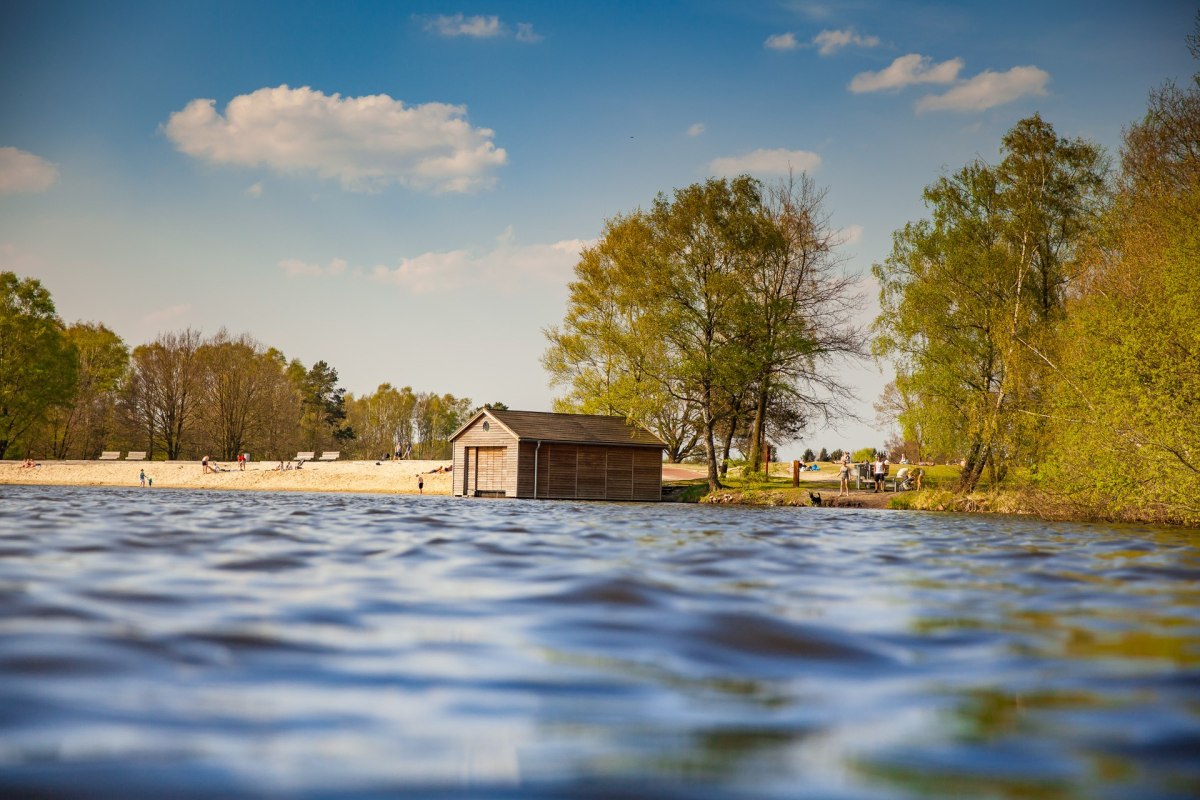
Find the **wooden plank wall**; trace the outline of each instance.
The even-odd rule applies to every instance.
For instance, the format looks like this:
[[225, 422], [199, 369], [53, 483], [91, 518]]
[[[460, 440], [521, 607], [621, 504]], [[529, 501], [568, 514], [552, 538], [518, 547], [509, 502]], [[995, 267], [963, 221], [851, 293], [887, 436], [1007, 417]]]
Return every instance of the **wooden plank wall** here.
[[[504, 462], [501, 468], [504, 481], [503, 488], [507, 496], [517, 496], [518, 454], [517, 442], [510, 434], [494, 421], [490, 422], [490, 431], [484, 431], [481, 424], [489, 418], [483, 417], [458, 437], [455, 441], [453, 451], [453, 489], [452, 494], [460, 496], [473, 493], [476, 482], [475, 447], [505, 447]], [[467, 448], [471, 448], [471, 463], [467, 464]], [[464, 492], [464, 478], [468, 485]]]
[[517, 486], [521, 497], [533, 497], [535, 450], [537, 457], [537, 497], [542, 498], [563, 499], [661, 500], [661, 449], [594, 445], [574, 445], [543, 443], [538, 451], [536, 443], [523, 442], [520, 447], [520, 460]]

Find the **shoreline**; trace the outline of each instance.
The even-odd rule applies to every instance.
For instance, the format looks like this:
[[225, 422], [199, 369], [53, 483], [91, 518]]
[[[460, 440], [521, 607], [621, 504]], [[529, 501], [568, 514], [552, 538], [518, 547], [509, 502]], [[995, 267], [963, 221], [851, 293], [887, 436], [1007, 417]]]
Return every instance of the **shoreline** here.
[[424, 494], [449, 496], [451, 492], [451, 474], [434, 472], [437, 468], [449, 466], [449, 461], [402, 461], [356, 461], [306, 462], [302, 469], [277, 471], [278, 461], [249, 462], [244, 471], [219, 461], [223, 471], [204, 474], [200, 461], [42, 461], [37, 468], [23, 468], [20, 461], [0, 461], [0, 485], [89, 486], [140, 488], [139, 474], [142, 469], [153, 482], [152, 488], [242, 491], [325, 492], [403, 494], [418, 495], [417, 477], [424, 478]]

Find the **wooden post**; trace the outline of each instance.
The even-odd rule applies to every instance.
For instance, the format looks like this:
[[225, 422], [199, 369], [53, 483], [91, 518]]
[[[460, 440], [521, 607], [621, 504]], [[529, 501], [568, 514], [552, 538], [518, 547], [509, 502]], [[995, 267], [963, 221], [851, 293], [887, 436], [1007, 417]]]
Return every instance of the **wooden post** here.
[[799, 488], [799, 478], [800, 462], [797, 460], [793, 460], [792, 465], [792, 484], [794, 488]]

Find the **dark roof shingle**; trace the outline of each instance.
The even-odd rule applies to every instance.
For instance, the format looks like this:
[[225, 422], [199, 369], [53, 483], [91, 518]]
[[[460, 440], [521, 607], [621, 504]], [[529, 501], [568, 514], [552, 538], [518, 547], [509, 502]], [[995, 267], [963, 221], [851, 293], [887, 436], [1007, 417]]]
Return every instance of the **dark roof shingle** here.
[[624, 417], [487, 409], [488, 413], [517, 435], [518, 439], [583, 444], [628, 445], [666, 447], [660, 439], [642, 427], [628, 424]]

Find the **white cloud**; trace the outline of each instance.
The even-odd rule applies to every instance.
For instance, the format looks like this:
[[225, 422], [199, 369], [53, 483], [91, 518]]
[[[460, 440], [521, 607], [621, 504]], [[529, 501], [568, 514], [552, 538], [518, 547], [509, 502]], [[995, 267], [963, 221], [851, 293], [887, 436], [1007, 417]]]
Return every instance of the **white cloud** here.
[[821, 159], [819, 155], [810, 151], [779, 149], [758, 149], [749, 153], [737, 156], [718, 158], [709, 163], [712, 174], [730, 176], [745, 173], [755, 175], [785, 175], [792, 171], [812, 173], [820, 167]]
[[846, 46], [853, 45], [869, 48], [878, 46], [881, 42], [877, 36], [861, 36], [852, 29], [822, 31], [813, 38], [813, 43], [818, 49], [820, 55], [829, 55]]
[[0, 147], [0, 194], [21, 193], [36, 193], [46, 191], [58, 181], [59, 173], [55, 165], [31, 153], [12, 147]]
[[928, 57], [917, 54], [908, 54], [897, 58], [884, 70], [877, 72], [863, 72], [854, 77], [849, 86], [850, 91], [856, 93], [872, 92], [884, 90], [898, 90], [911, 85], [930, 83], [944, 84], [954, 82], [963, 66], [963, 60], [955, 58], [936, 64]]
[[180, 151], [209, 163], [251, 167], [264, 165], [280, 173], [314, 173], [325, 179], [336, 179], [349, 191], [374, 191], [394, 183], [415, 189], [439, 192], [468, 192], [495, 185], [490, 171], [506, 163], [506, 151], [493, 145], [494, 131], [469, 125], [465, 107], [434, 102], [411, 107], [384, 94], [356, 97], [325, 94], [307, 87], [293, 89], [284, 85], [237, 96], [226, 105], [224, 117], [216, 111], [214, 99], [195, 99], [170, 116], [164, 131]]
[[687, 135], [690, 137], [696, 137], [704, 134], [707, 129], [705, 123], [698, 122], [691, 125], [687, 130]]
[[842, 245], [853, 246], [857, 244], [861, 241], [864, 232], [864, 228], [861, 224], [853, 223], [837, 231], [839, 240]]
[[800, 45], [791, 31], [786, 33], [769, 36], [764, 43], [764, 48], [782, 51], [797, 49]]
[[245, 191], [247, 195], [253, 198], [259, 198], [263, 195], [264, 189], [263, 183], [259, 181], [248, 187]]
[[517, 245], [511, 227], [498, 238], [495, 248], [481, 256], [464, 249], [442, 252], [429, 252], [410, 258], [403, 258], [396, 267], [376, 266], [370, 276], [376, 281], [400, 286], [415, 294], [456, 288], [472, 282], [509, 289], [531, 280], [566, 283], [581, 251], [591, 243], [583, 240], [565, 240], [549, 244]]
[[460, 12], [452, 15], [416, 16], [421, 20], [425, 30], [447, 38], [466, 37], [480, 39], [510, 36], [523, 43], [534, 43], [542, 41], [543, 37], [534, 31], [532, 24], [527, 22], [516, 23], [515, 30], [503, 23], [497, 15], [482, 15], [466, 16]]
[[344, 259], [332, 259], [326, 267], [318, 264], [309, 263], [296, 259], [289, 259], [278, 262], [278, 266], [282, 269], [288, 278], [307, 277], [337, 276], [342, 274], [348, 269], [348, 264]]
[[920, 99], [915, 106], [917, 112], [944, 110], [957, 111], [981, 111], [1013, 101], [1025, 95], [1046, 95], [1046, 85], [1049, 79], [1049, 73], [1034, 66], [1019, 66], [1002, 73], [985, 71], [939, 95], [929, 95]]
[[535, 32], [531, 23], [517, 23], [515, 35], [516, 40], [524, 43], [536, 43], [542, 41], [544, 37]]
[[493, 15], [487, 16], [480, 15], [465, 17], [461, 12], [453, 15], [438, 15], [425, 18], [424, 23], [425, 29], [445, 37], [452, 37], [465, 36], [473, 38], [488, 38], [500, 35], [503, 31], [498, 16]]

